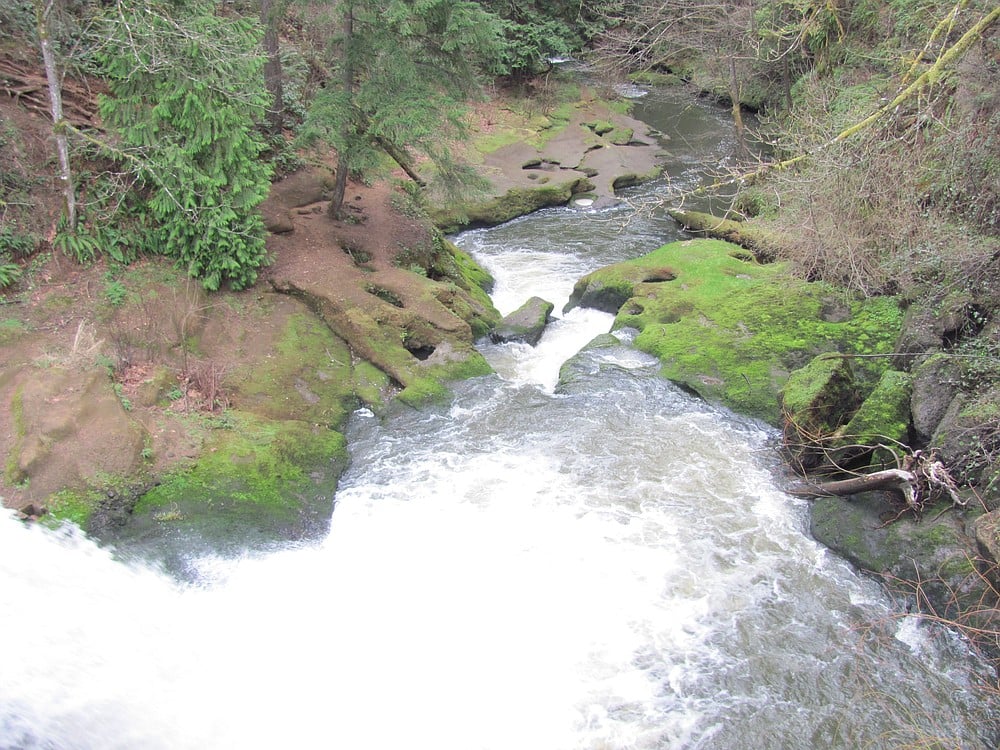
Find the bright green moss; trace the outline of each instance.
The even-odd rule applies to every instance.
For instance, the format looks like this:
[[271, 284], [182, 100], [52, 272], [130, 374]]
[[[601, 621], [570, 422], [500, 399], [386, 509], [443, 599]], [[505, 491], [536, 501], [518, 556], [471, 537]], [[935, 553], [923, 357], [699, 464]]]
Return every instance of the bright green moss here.
[[354, 393], [350, 350], [342, 340], [336, 336], [314, 316], [298, 314], [289, 317], [277, 345], [276, 356], [255, 362], [243, 372], [236, 372], [232, 380], [236, 386], [240, 406], [259, 415], [281, 420], [298, 420], [339, 427], [356, 404]]
[[840, 432], [846, 442], [857, 444], [873, 444], [884, 442], [907, 444], [910, 420], [910, 398], [912, 379], [908, 373], [888, 369], [848, 423]]
[[[634, 344], [661, 359], [663, 375], [692, 389], [708, 400], [721, 402], [737, 411], [779, 423], [778, 395], [791, 372], [823, 352], [867, 353], [891, 351], [902, 318], [892, 300], [851, 301], [849, 320], [833, 323], [825, 313], [834, 292], [828, 287], [791, 278], [782, 264], [761, 265], [747, 259], [745, 251], [720, 240], [696, 240], [669, 244], [645, 256], [598, 271], [587, 278], [591, 283], [632, 292], [616, 319], [615, 328], [634, 327], [640, 331]], [[885, 368], [884, 360], [875, 359], [864, 367], [879, 375]]]
[[161, 483], [143, 496], [136, 507], [135, 513], [151, 512], [175, 506], [189, 507], [212, 504], [223, 499], [290, 514], [296, 513], [299, 506], [297, 490], [310, 482], [309, 472], [318, 466], [343, 465], [346, 461], [346, 441], [341, 433], [305, 422], [263, 420], [244, 413], [230, 413], [231, 429], [212, 430], [205, 449], [195, 464], [166, 476]]

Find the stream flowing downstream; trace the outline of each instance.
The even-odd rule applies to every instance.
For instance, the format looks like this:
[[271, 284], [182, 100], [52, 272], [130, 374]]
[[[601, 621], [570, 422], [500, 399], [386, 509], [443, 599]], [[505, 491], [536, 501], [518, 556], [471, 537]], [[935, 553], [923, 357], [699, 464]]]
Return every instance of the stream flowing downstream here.
[[[984, 673], [961, 640], [897, 609], [878, 586], [810, 539], [805, 502], [783, 494], [772, 429], [693, 399], [657, 376], [657, 363], [626, 344], [580, 349], [611, 326], [611, 315], [576, 309], [553, 323], [538, 346], [482, 345], [498, 374], [461, 383], [448, 405], [378, 417], [363, 409], [353, 416], [348, 432], [353, 463], [340, 485], [327, 538], [239, 558], [204, 556], [189, 561], [195, 582], [127, 563], [71, 529], [58, 533], [0, 518], [0, 749], [339, 748], [343, 750], [555, 750], [831, 748], [891, 748], [903, 746], [994, 748], [996, 710], [975, 689]], [[568, 208], [547, 210], [493, 229], [465, 232], [454, 239], [496, 275], [495, 304], [506, 314], [536, 293], [561, 309], [578, 277], [602, 265], [638, 255], [679, 236], [668, 219], [626, 205], [597, 212]], [[692, 184], [729, 154], [725, 112], [669, 97], [639, 110], [658, 129], [671, 133], [670, 182]], [[634, 193], [640, 203], [665, 186], [659, 182]]]

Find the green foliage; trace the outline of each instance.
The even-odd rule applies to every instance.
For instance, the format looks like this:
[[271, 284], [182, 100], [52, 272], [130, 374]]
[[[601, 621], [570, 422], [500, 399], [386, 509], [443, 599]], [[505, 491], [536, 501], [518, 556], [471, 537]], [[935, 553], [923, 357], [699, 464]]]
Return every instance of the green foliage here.
[[16, 231], [12, 226], [0, 226], [0, 259], [8, 258], [17, 259], [24, 259], [33, 253], [37, 244], [36, 238], [30, 234]]
[[263, 223], [257, 208], [269, 190], [270, 168], [258, 158], [265, 146], [253, 125], [266, 103], [258, 29], [250, 20], [217, 17], [212, 3], [196, 0], [178, 6], [123, 2], [105, 20], [104, 30], [110, 42], [97, 55], [109, 83], [110, 95], [100, 98], [100, 111], [105, 123], [116, 131], [124, 146], [142, 155], [128, 160], [135, 169], [152, 223], [151, 235], [160, 253], [176, 258], [190, 276], [200, 278], [206, 289], [215, 290], [225, 283], [238, 290], [255, 282], [259, 268], [266, 263]]
[[13, 285], [21, 278], [21, 267], [14, 263], [0, 262], [0, 288], [5, 288]]
[[483, 4], [504, 21], [503, 30], [504, 41], [502, 56], [493, 72], [516, 79], [525, 79], [548, 68], [548, 58], [578, 55], [597, 34], [606, 27], [607, 20], [598, 2], [539, 2], [535, 0], [519, 0], [500, 2], [491, 0]]
[[87, 264], [93, 262], [99, 254], [99, 242], [95, 234], [82, 225], [75, 230], [68, 227], [65, 217], [61, 217], [57, 227], [57, 231], [52, 242], [54, 247], [81, 264]]
[[121, 307], [126, 301], [128, 296], [128, 292], [125, 286], [120, 280], [114, 279], [108, 279], [105, 288], [105, 296], [109, 304], [113, 307]]
[[345, 16], [340, 37], [335, 39], [330, 60], [338, 70], [340, 86], [330, 82], [317, 93], [303, 128], [303, 141], [323, 140], [337, 149], [342, 169], [361, 174], [380, 165], [386, 152], [396, 160], [408, 158], [407, 149], [416, 149], [430, 158], [447, 182], [456, 175], [455, 160], [445, 145], [449, 137], [456, 137], [464, 131], [464, 102], [476, 93], [480, 71], [490, 67], [500, 54], [500, 22], [477, 3], [460, 0], [428, 0], [418, 3], [401, 2], [378, 3], [371, 0], [341, 3], [336, 10]]

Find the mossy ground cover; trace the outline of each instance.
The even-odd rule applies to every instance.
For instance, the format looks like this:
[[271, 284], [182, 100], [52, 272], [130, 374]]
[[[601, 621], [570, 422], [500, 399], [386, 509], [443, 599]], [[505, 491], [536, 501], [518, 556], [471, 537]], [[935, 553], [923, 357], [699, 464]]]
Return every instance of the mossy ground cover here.
[[175, 520], [226, 505], [241, 504], [250, 506], [254, 513], [268, 513], [280, 516], [297, 514], [302, 502], [301, 496], [312, 484], [317, 471], [329, 481], [328, 492], [332, 493], [336, 478], [347, 459], [345, 438], [342, 434], [325, 426], [292, 420], [281, 421], [262, 419], [246, 413], [232, 412], [208, 434], [205, 450], [194, 464], [166, 475], [158, 486], [143, 495], [134, 509], [133, 516], [150, 515], [166, 520]]
[[347, 345], [314, 316], [301, 313], [288, 317], [278, 339], [272, 356], [251, 363], [235, 373], [231, 379], [237, 391], [238, 406], [242, 406], [260, 415], [280, 419], [296, 419], [339, 428], [356, 405], [351, 353]]
[[[835, 292], [825, 285], [808, 283], [790, 277], [781, 264], [760, 265], [747, 258], [747, 253], [734, 245], [716, 240], [696, 240], [668, 244], [645, 256], [598, 271], [589, 278], [604, 285], [631, 289], [632, 295], [616, 317], [615, 328], [633, 327], [639, 330], [635, 346], [658, 357], [663, 364], [662, 375], [693, 390], [708, 400], [720, 402], [735, 410], [777, 424], [779, 420], [778, 394], [791, 371], [803, 366], [818, 353], [838, 351], [857, 354], [890, 353], [902, 319], [895, 301], [883, 299], [850, 301], [851, 317], [841, 323], [824, 320], [824, 312]], [[876, 378], [886, 366], [881, 359], [871, 359], [859, 368], [868, 378]], [[673, 280], [639, 281], [647, 271], [658, 280], [673, 276]]]

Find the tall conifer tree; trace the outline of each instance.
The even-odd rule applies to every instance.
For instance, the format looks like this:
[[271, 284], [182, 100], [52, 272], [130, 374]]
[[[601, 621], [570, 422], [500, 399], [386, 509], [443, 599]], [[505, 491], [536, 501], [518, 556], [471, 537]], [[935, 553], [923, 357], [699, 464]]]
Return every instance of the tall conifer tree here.
[[349, 174], [369, 169], [386, 153], [418, 184], [425, 182], [417, 171], [411, 149], [431, 159], [441, 176], [455, 176], [455, 163], [445, 144], [449, 135], [461, 132], [463, 105], [475, 91], [481, 70], [493, 68], [501, 51], [501, 22], [478, 3], [461, 0], [393, 0], [387, 3], [374, 0], [342, 0], [334, 7], [339, 16], [339, 33], [329, 49], [330, 61], [339, 73], [317, 96], [308, 117], [308, 131], [332, 144], [338, 152], [338, 169], [335, 193], [330, 204], [330, 213], [337, 218], [342, 215], [344, 192]]

